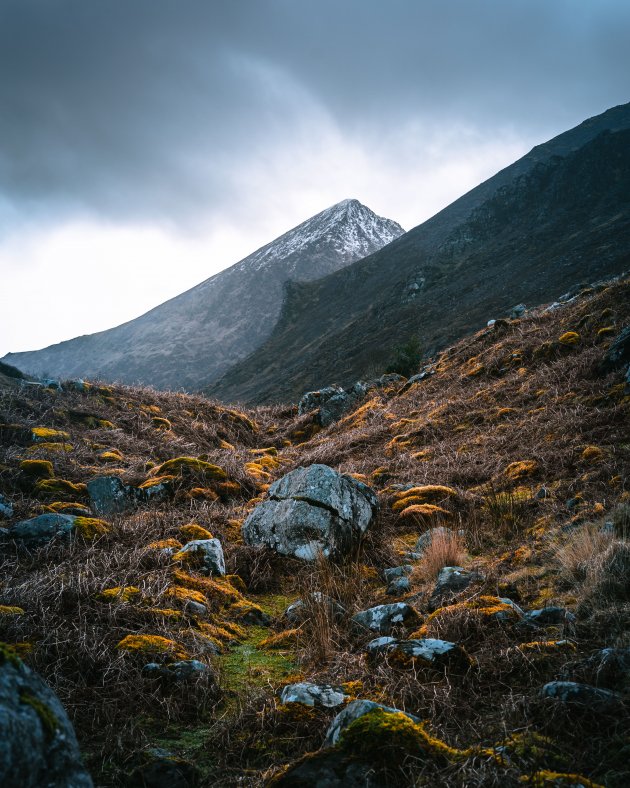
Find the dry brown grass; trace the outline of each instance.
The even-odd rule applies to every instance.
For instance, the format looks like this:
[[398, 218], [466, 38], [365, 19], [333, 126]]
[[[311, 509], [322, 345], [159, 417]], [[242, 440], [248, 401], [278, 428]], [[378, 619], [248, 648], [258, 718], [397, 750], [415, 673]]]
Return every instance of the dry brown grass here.
[[456, 531], [448, 529], [435, 533], [429, 545], [423, 549], [421, 558], [416, 565], [411, 579], [416, 582], [424, 582], [435, 580], [441, 569], [447, 566], [461, 566], [466, 560], [467, 556], [463, 537]]
[[567, 578], [575, 582], [583, 582], [592, 574], [602, 555], [610, 546], [614, 539], [614, 534], [602, 530], [601, 525], [595, 524], [588, 524], [574, 530], [559, 544], [553, 550], [555, 558], [561, 566], [563, 572]]

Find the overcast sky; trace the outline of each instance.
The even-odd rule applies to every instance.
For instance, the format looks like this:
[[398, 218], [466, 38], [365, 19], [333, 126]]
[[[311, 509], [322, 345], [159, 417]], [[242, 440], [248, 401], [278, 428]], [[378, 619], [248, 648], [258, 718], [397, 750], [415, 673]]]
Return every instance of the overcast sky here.
[[630, 4], [625, 0], [153, 0], [0, 0], [0, 353], [38, 348], [124, 322], [216, 273], [331, 204], [350, 196], [410, 229], [541, 142], [614, 105], [630, 101]]

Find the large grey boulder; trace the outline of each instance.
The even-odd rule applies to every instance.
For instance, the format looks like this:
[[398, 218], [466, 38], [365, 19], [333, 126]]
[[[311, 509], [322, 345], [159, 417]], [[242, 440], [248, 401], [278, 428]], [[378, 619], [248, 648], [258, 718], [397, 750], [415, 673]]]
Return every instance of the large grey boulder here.
[[306, 560], [314, 560], [318, 554], [335, 557], [354, 553], [358, 548], [365, 533], [373, 522], [378, 506], [378, 500], [374, 492], [366, 485], [346, 475], [342, 475], [325, 465], [315, 464], [308, 467], [300, 467], [282, 477], [269, 488], [267, 500], [257, 506], [250, 514], [243, 525], [243, 535], [245, 542], [251, 545], [266, 545], [281, 554], [294, 556]]
[[336, 687], [329, 685], [319, 685], [308, 682], [300, 682], [285, 686], [281, 692], [281, 701], [283, 704], [292, 703], [299, 703], [311, 707], [334, 708], [343, 705], [347, 696], [340, 687]]
[[386, 635], [390, 634], [394, 629], [403, 625], [412, 625], [420, 622], [420, 618], [417, 612], [409, 605], [403, 601], [391, 604], [379, 605], [357, 613], [352, 617], [352, 621], [357, 627]]
[[79, 748], [73, 728], [67, 715], [56, 695], [37, 674], [32, 671], [16, 657], [0, 652], [0, 784], [5, 788], [92, 788], [93, 782], [82, 763]]
[[303, 415], [317, 409], [316, 419], [322, 427], [326, 427], [338, 420], [357, 402], [357, 398], [352, 396], [342, 388], [338, 386], [329, 386], [320, 390], [308, 392], [301, 398], [298, 404], [298, 414]]
[[55, 539], [65, 539], [70, 537], [74, 529], [75, 516], [55, 513], [41, 514], [33, 518], [16, 523], [9, 531], [9, 536], [27, 547], [38, 547], [43, 546]]
[[223, 550], [220, 541], [215, 538], [210, 539], [198, 540], [189, 541], [179, 552], [181, 553], [191, 553], [200, 560], [202, 574], [224, 576], [226, 572]]
[[364, 715], [378, 709], [388, 713], [402, 713], [411, 720], [416, 723], [421, 722], [419, 718], [406, 712], [402, 712], [398, 709], [367, 700], [356, 700], [350, 702], [333, 720], [327, 731], [323, 746], [328, 747], [336, 745], [343, 731], [347, 728], [355, 721]]

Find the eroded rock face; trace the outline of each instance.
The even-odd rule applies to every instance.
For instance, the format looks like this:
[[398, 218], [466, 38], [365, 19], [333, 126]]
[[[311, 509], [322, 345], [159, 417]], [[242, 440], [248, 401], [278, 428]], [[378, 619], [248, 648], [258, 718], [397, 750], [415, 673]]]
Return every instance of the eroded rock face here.
[[0, 654], [0, 785], [6, 788], [90, 788], [94, 784], [82, 763], [79, 748], [73, 728], [58, 698], [40, 677], [17, 659]]
[[363, 536], [372, 523], [378, 507], [377, 497], [369, 487], [324, 465], [314, 464], [307, 468], [301, 467], [287, 474], [272, 485], [268, 492], [269, 498], [254, 509], [243, 525], [243, 535], [246, 542], [252, 545], [266, 545], [283, 555], [291, 555], [304, 560], [313, 560], [320, 554], [331, 557], [351, 554], [358, 548]]

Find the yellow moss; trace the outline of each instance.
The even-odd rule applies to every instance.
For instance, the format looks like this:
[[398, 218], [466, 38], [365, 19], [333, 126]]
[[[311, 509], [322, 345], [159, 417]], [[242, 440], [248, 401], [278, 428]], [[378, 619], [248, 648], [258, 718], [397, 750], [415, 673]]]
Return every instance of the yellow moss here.
[[566, 346], [576, 345], [580, 340], [580, 334], [574, 331], [567, 331], [560, 336], [558, 340], [560, 343]]
[[153, 425], [156, 429], [161, 430], [167, 431], [171, 429], [172, 425], [170, 421], [167, 418], [155, 416], [151, 420]]
[[299, 636], [301, 632], [300, 628], [293, 628], [273, 635], [261, 641], [258, 647], [265, 650], [270, 649], [284, 649], [292, 647], [297, 643]]
[[109, 532], [109, 524], [102, 520], [96, 518], [77, 516], [74, 521], [74, 526], [86, 540], [92, 540], [99, 536], [103, 535]]
[[208, 600], [204, 594], [200, 591], [193, 589], [177, 586], [170, 586], [165, 592], [165, 596], [173, 598], [183, 603], [190, 601], [196, 602], [200, 604], [206, 605]]
[[152, 607], [150, 608], [145, 608], [142, 610], [143, 614], [152, 615], [174, 620], [183, 618], [183, 614], [182, 611], [169, 608], [156, 608]]
[[90, 515], [90, 508], [80, 503], [72, 502], [61, 502], [57, 501], [50, 504], [46, 507], [47, 510], [55, 512], [62, 513], [69, 511], [77, 511], [83, 514]]
[[239, 631], [238, 635], [226, 627], [206, 622], [197, 622], [196, 626], [203, 634], [212, 638], [222, 644], [232, 642], [240, 637], [243, 637], [245, 633], [243, 629], [239, 627]]
[[233, 497], [241, 492], [241, 487], [239, 483], [234, 481], [225, 481], [214, 485], [216, 492], [221, 496], [225, 498]]
[[538, 463], [534, 460], [524, 460], [522, 461], [512, 462], [505, 469], [504, 474], [509, 478], [513, 480], [517, 480], [526, 476], [528, 476], [534, 473], [538, 470]]
[[581, 459], [586, 462], [591, 463], [595, 463], [600, 461], [604, 459], [605, 454], [603, 450], [599, 447], [595, 446], [588, 446], [584, 448], [581, 454]]
[[164, 549], [175, 549], [180, 550], [183, 546], [181, 542], [174, 538], [168, 538], [164, 539], [151, 542], [147, 547], [147, 549], [163, 550]]
[[44, 478], [44, 477], [51, 478], [53, 475], [53, 466], [51, 462], [47, 460], [37, 459], [27, 459], [20, 462], [19, 467], [21, 470], [29, 475]]
[[32, 428], [32, 436], [34, 441], [39, 442], [64, 442], [69, 440], [70, 436], [67, 432], [50, 428], [42, 427]]
[[457, 496], [457, 491], [450, 487], [443, 485], [427, 485], [423, 486], [418, 486], [402, 491], [396, 492], [394, 496], [395, 502], [392, 506], [392, 511], [399, 511], [403, 509], [408, 505], [412, 503], [429, 503], [437, 501], [441, 501], [447, 498]]
[[517, 647], [522, 652], [534, 651], [539, 653], [543, 653], [563, 651], [576, 651], [576, 645], [571, 641], [563, 639], [564, 640], [540, 641], [533, 641], [519, 644]]
[[411, 457], [417, 461], [422, 462], [426, 462], [430, 460], [433, 453], [433, 449], [425, 449], [411, 454]]
[[410, 517], [418, 519], [425, 519], [432, 518], [437, 516], [450, 517], [450, 512], [439, 506], [431, 504], [419, 504], [415, 505], [410, 505], [400, 512], [399, 517], [402, 519]]
[[34, 453], [39, 451], [60, 452], [70, 452], [74, 449], [73, 444], [65, 442], [39, 442], [34, 445], [27, 448], [26, 451], [29, 453]]
[[132, 586], [121, 587], [119, 586], [105, 589], [99, 593], [98, 597], [101, 601], [112, 602], [120, 602], [125, 603], [129, 602], [141, 593], [139, 588]]
[[179, 530], [180, 534], [187, 540], [197, 540], [212, 539], [213, 537], [211, 532], [202, 526], [196, 523], [190, 523], [180, 527]]
[[25, 614], [25, 610], [18, 606], [0, 605], [0, 616], [4, 616], [8, 617], [13, 616], [17, 616]]
[[520, 782], [527, 783], [534, 788], [547, 788], [551, 786], [574, 788], [579, 785], [582, 788], [605, 788], [603, 785], [596, 783], [577, 773], [571, 773], [557, 772], [546, 770], [541, 770], [529, 775], [522, 775], [519, 779]]
[[124, 637], [117, 645], [117, 649], [131, 653], [135, 653], [143, 655], [162, 655], [177, 659], [188, 659], [189, 655], [179, 644], [172, 640], [158, 635], [152, 635], [144, 634], [138, 635], [131, 634]]
[[238, 591], [244, 594], [247, 590], [245, 583], [241, 577], [237, 574], [231, 574], [225, 576], [225, 580]]
[[122, 461], [124, 458], [122, 454], [118, 449], [112, 449], [102, 452], [99, 456], [100, 459], [106, 461]]
[[176, 581], [187, 588], [192, 588], [202, 592], [206, 597], [218, 599], [223, 604], [229, 604], [243, 598], [240, 592], [224, 579], [217, 579], [195, 576], [185, 572], [182, 570], [178, 569], [173, 572], [173, 576]]
[[607, 337], [611, 336], [615, 334], [616, 330], [614, 326], [608, 326], [601, 328], [597, 331], [597, 335], [598, 339], [603, 339]]
[[214, 489], [199, 487], [194, 487], [185, 492], [185, 498], [189, 500], [202, 500], [217, 501], [220, 497]]
[[278, 449], [272, 446], [271, 447], [250, 449], [247, 452], [255, 456], [265, 455], [266, 454], [272, 456], [278, 456]]
[[230, 604], [229, 609], [230, 613], [235, 616], [239, 620], [244, 620], [249, 614], [254, 613], [262, 615], [263, 613], [262, 608], [258, 605], [245, 598], [238, 592], [238, 598]]
[[75, 484], [69, 481], [62, 479], [53, 479], [42, 479], [37, 482], [35, 486], [37, 491], [49, 494], [68, 494], [81, 495], [87, 493], [87, 488], [85, 484]]
[[139, 485], [139, 489], [147, 489], [167, 483], [173, 481], [176, 477], [172, 475], [161, 475], [146, 480]]
[[247, 429], [252, 432], [258, 432], [259, 428], [258, 424], [243, 413], [232, 409], [222, 409], [221, 413], [225, 415], [231, 422], [239, 426], [245, 427]]
[[182, 475], [187, 474], [199, 474], [209, 479], [219, 481], [227, 480], [227, 473], [220, 467], [200, 459], [191, 457], [178, 457], [167, 461], [156, 467], [150, 471], [152, 477], [168, 474]]

